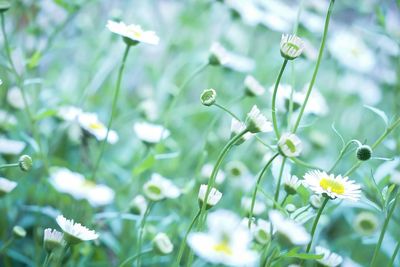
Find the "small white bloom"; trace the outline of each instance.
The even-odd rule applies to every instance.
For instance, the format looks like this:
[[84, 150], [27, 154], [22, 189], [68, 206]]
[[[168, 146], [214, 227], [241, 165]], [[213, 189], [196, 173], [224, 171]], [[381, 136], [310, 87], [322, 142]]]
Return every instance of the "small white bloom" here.
[[300, 155], [302, 151], [303, 147], [301, 140], [297, 137], [297, 135], [290, 133], [285, 133], [283, 134], [282, 134], [278, 143], [278, 146], [280, 151], [284, 156], [289, 157], [296, 157]]
[[[20, 88], [16, 87], [13, 87], [9, 89], [7, 93], [7, 102], [14, 108], [19, 109], [23, 109], [25, 108], [25, 104], [22, 92], [21, 92]], [[29, 105], [30, 100], [26, 99]]]
[[248, 72], [252, 71], [255, 67], [255, 61], [247, 57], [231, 52], [227, 50], [219, 43], [213, 43], [210, 49], [209, 61], [211, 65], [220, 65], [227, 68], [240, 72]]
[[264, 94], [265, 92], [265, 88], [261, 85], [259, 81], [254, 78], [253, 76], [249, 75], [247, 75], [244, 82], [246, 93], [251, 96], [259, 96]]
[[272, 131], [272, 124], [261, 112], [255, 104], [247, 115], [246, 120], [247, 129], [252, 133], [264, 132], [268, 132]]
[[53, 229], [48, 228], [44, 230], [44, 246], [47, 251], [50, 252], [57, 248], [64, 247], [66, 242], [65, 242], [63, 233]]
[[285, 219], [281, 213], [275, 210], [269, 211], [269, 217], [275, 231], [281, 235], [290, 242], [294, 245], [304, 245], [308, 244], [311, 239], [310, 234], [306, 231], [304, 227], [289, 219]]
[[284, 182], [284, 190], [285, 190], [287, 194], [296, 194], [298, 188], [301, 184], [301, 182], [298, 178], [298, 177], [294, 175], [292, 176], [287, 176]]
[[0, 197], [4, 196], [5, 194], [9, 193], [13, 190], [14, 190], [17, 185], [17, 183], [13, 181], [11, 181], [5, 178], [0, 177]]
[[25, 149], [26, 145], [25, 143], [20, 141], [3, 138], [0, 137], [0, 154], [13, 155], [17, 155], [21, 154], [24, 149]]
[[[212, 173], [213, 168], [214, 168], [213, 164], [208, 163], [204, 165], [201, 170], [201, 175], [202, 179], [207, 180], [209, 179]], [[222, 184], [225, 180], [226, 176], [224, 172], [220, 170], [217, 174], [216, 177], [215, 182], [218, 184]]]
[[224, 2], [230, 9], [239, 14], [244, 23], [250, 26], [255, 26], [260, 23], [261, 20], [264, 14], [260, 8], [258, 7], [254, 1], [231, 0], [225, 0]]
[[[101, 141], [105, 139], [107, 134], [107, 128], [98, 118], [97, 114], [93, 113], [83, 113], [78, 116], [78, 121], [80, 126], [87, 132], [92, 135], [99, 141]], [[107, 142], [111, 144], [115, 144], [118, 140], [119, 139], [118, 135], [114, 130], [110, 130], [108, 134]]]
[[76, 121], [80, 115], [84, 113], [80, 108], [72, 106], [63, 106], [59, 108], [57, 112], [57, 116], [61, 119], [69, 122], [74, 121]]
[[153, 173], [150, 180], [144, 184], [143, 189], [144, 193], [146, 197], [153, 201], [157, 201], [162, 200], [166, 198], [174, 199], [179, 197], [181, 193], [181, 190], [176, 186], [168, 179], [164, 177], [157, 173]]
[[318, 262], [324, 266], [327, 267], [334, 267], [338, 266], [343, 262], [343, 258], [339, 255], [335, 253], [334, 253], [327, 249], [319, 246], [318, 245], [315, 249], [315, 253], [324, 255], [322, 259], [318, 259], [317, 262]]
[[[215, 188], [211, 188], [211, 189], [208, 196], [206, 206], [208, 209], [214, 206], [219, 202], [222, 197], [222, 193]], [[202, 206], [205, 200], [208, 187], [208, 185], [202, 184], [200, 187], [198, 195], [200, 206]]]
[[56, 219], [57, 223], [63, 231], [64, 233], [64, 237], [67, 242], [72, 245], [74, 245], [83, 241], [88, 241], [97, 239], [99, 236], [94, 230], [90, 230], [86, 227], [82, 225], [79, 223], [75, 223], [74, 220], [69, 220], [64, 217], [65, 216], [59, 215]]
[[170, 131], [162, 126], [145, 122], [139, 122], [134, 124], [133, 129], [139, 139], [146, 143], [153, 144], [160, 142], [160, 141], [165, 139], [170, 135]]
[[156, 252], [157, 252], [162, 255], [166, 255], [172, 253], [174, 247], [171, 241], [168, 236], [164, 233], [159, 233], [154, 237], [153, 242], [153, 246]]
[[15, 126], [17, 124], [17, 120], [15, 116], [12, 114], [4, 110], [0, 110], [0, 128], [2, 128], [8, 126]]
[[345, 199], [356, 201], [361, 197], [361, 189], [360, 185], [351, 180], [347, 177], [343, 177], [340, 175], [336, 176], [332, 174], [327, 174], [325, 171], [314, 170], [309, 172], [304, 175], [304, 180], [303, 185], [311, 189], [315, 193], [321, 195], [327, 195], [329, 198], [334, 199], [336, 198]]
[[188, 237], [188, 244], [198, 256], [211, 263], [216, 264], [222, 264], [230, 266], [254, 266], [258, 257], [256, 252], [249, 249], [252, 236], [248, 228], [242, 224], [239, 217], [235, 214], [226, 210], [218, 210], [208, 215], [207, 219], [207, 223], [209, 231], [206, 233], [191, 233]]
[[128, 25], [122, 22], [117, 22], [110, 20], [108, 20], [106, 27], [112, 32], [120, 35], [127, 38], [131, 39], [132, 41], [145, 43], [149, 44], [156, 45], [159, 43], [159, 38], [154, 31], [145, 31], [140, 27], [142, 26], [132, 24]]
[[144, 196], [140, 195], [138, 195], [134, 197], [130, 203], [129, 208], [130, 206], [130, 211], [134, 214], [143, 215], [145, 212], [148, 206], [147, 200], [146, 200]]
[[[262, 202], [256, 199], [254, 205], [253, 211], [253, 215], [256, 216], [261, 215], [266, 209], [266, 205]], [[251, 207], [252, 198], [247, 197], [243, 197], [241, 200], [241, 206], [244, 211], [248, 214], [250, 213]]]
[[253, 228], [251, 228], [255, 239], [258, 243], [262, 245], [266, 245], [269, 241], [271, 238], [271, 232], [272, 226], [271, 228], [271, 223], [262, 219], [258, 219], [255, 227]]
[[282, 57], [283, 57], [288, 60], [292, 60], [300, 56], [304, 48], [304, 46], [303, 42], [299, 37], [295, 35], [283, 34], [281, 38], [280, 49]]
[[390, 176], [390, 182], [395, 184], [400, 185], [400, 172], [395, 170], [393, 171], [392, 172]]
[[[247, 127], [245, 123], [239, 121], [234, 118], [232, 118], [231, 123], [231, 139], [234, 135], [235, 136], [244, 131]], [[246, 132], [235, 144], [235, 145], [239, 145], [243, 143], [245, 141], [249, 139], [253, 136], [253, 134], [249, 132]]]
[[358, 214], [355, 219], [353, 224], [356, 231], [362, 235], [369, 236], [374, 234], [377, 230], [379, 226], [379, 221], [376, 215], [371, 212], [369, 212], [363, 211]]
[[246, 175], [248, 175], [249, 171], [245, 164], [243, 162], [239, 161], [231, 161], [227, 163], [225, 169], [227, 173], [231, 176], [236, 177], [234, 178], [240, 177]]

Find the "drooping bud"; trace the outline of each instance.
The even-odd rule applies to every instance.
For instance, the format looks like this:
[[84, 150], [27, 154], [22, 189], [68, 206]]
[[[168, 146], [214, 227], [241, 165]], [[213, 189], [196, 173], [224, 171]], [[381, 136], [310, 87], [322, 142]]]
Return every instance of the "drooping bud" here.
[[153, 240], [153, 247], [156, 252], [162, 255], [166, 255], [171, 253], [172, 252], [174, 247], [171, 241], [168, 236], [164, 233], [158, 233]]
[[211, 88], [209, 89], [205, 89], [202, 93], [200, 97], [201, 103], [206, 106], [210, 106], [214, 104], [216, 101], [217, 94], [215, 90]]
[[366, 145], [362, 145], [358, 147], [356, 152], [357, 158], [361, 161], [366, 161], [370, 159], [372, 155], [372, 150], [370, 146]]
[[[211, 188], [207, 199], [206, 208], [207, 210], [211, 208], [217, 204], [220, 200], [222, 197], [222, 193], [215, 188]], [[202, 207], [203, 203], [205, 200], [208, 187], [207, 185], [203, 184], [200, 187], [199, 193], [198, 194], [199, 206]]]
[[303, 42], [298, 36], [294, 35], [283, 34], [281, 39], [280, 48], [281, 56], [288, 60], [292, 60], [300, 56], [304, 48], [304, 46]]
[[10, 10], [11, 5], [10, 2], [6, 1], [0, 1], [0, 13], [6, 12], [9, 8]]
[[30, 156], [26, 155], [22, 155], [19, 159], [19, 166], [21, 170], [26, 172], [30, 170], [31, 169], [33, 165], [32, 158]]

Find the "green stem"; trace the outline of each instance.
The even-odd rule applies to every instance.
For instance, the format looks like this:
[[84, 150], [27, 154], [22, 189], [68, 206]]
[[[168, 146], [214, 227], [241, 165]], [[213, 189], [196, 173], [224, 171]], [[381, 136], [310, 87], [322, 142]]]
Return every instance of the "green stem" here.
[[397, 204], [400, 193], [398, 192], [390, 209], [386, 217], [380, 234], [377, 245], [376, 245], [373, 256], [371, 262], [370, 267], [374, 267], [376, 263], [377, 258], [381, 247], [382, 242], [384, 238], [386, 230], [388, 226], [390, 220]]
[[190, 225], [186, 232], [184, 237], [181, 243], [178, 254], [177, 259], [175, 265], [177, 267], [179, 267], [180, 262], [182, 258], [186, 245], [186, 241], [188, 236], [190, 232], [200, 215], [201, 210], [199, 208], [199, 211], [197, 212]]
[[138, 235], [137, 246], [138, 253], [137, 258], [137, 265], [135, 266], [140, 267], [141, 265], [141, 252], [140, 254], [141, 249], [143, 236], [145, 223], [146, 223], [146, 220], [150, 212], [153, 202], [150, 202], [147, 207], [142, 219], [141, 222]]
[[0, 255], [5, 253], [14, 240], [14, 237], [12, 237], [8, 239], [3, 245], [0, 249]]
[[[274, 202], [277, 203], [279, 199], [279, 195], [280, 191], [282, 177], [285, 165], [286, 159], [288, 158], [284, 157], [283, 157], [279, 174], [277, 185], [274, 198]], [[275, 205], [274, 203], [274, 207], [275, 209]]]
[[289, 60], [285, 59], [282, 65], [276, 81], [275, 84], [272, 99], [272, 118], [274, 130], [275, 134], [278, 140], [280, 137], [280, 135], [277, 123], [276, 112], [276, 101], [277, 93], [280, 81], [288, 61]]
[[388, 267], [393, 267], [397, 254], [400, 249], [400, 240], [397, 244], [392, 256], [389, 264]]
[[311, 232], [311, 239], [306, 249], [306, 253], [309, 253], [312, 245], [313, 240], [318, 223], [322, 213], [326, 205], [329, 200], [329, 198], [327, 197], [325, 197], [324, 201], [321, 206], [319, 210], [318, 211], [316, 218], [314, 220]]
[[1, 12], [1, 28], [4, 39], [4, 44], [6, 52], [7, 57], [14, 73], [18, 76], [19, 76], [12, 59], [10, 46], [9, 45], [8, 37], [5, 30], [5, 19], [4, 12]]
[[119, 70], [116, 87], [115, 90], [113, 98], [110, 117], [107, 126], [107, 130], [105, 138], [102, 141], [99, 155], [98, 156], [95, 166], [92, 173], [92, 179], [94, 179], [100, 163], [101, 161], [102, 156], [104, 153], [105, 148], [109, 134], [115, 114], [116, 110], [117, 102], [120, 90], [123, 73], [125, 66], [128, 54], [130, 50], [131, 45], [127, 44], [125, 50]]
[[237, 116], [227, 108], [220, 104], [215, 102], [214, 105], [222, 110], [226, 112], [231, 116], [240, 122], [241, 120], [237, 117], [239, 116]]
[[13, 164], [8, 164], [0, 165], [0, 169], [7, 168], [15, 167], [19, 167], [19, 163], [11, 163]]
[[316, 65], [313, 73], [312, 78], [307, 91], [305, 99], [301, 107], [300, 112], [297, 119], [292, 131], [294, 133], [296, 132], [298, 128], [304, 112], [307, 104], [314, 85], [317, 75], [325, 46], [328, 30], [330, 19], [332, 13], [333, 7], [335, 0], [331, 0], [330, 3], [325, 21], [324, 30], [322, 39], [320, 47]]
[[50, 264], [50, 260], [52, 255], [52, 253], [46, 253], [46, 256], [44, 261], [42, 265], [42, 267], [46, 267]]
[[330, 169], [329, 168], [328, 173], [332, 172], [343, 157], [345, 153], [349, 147], [353, 142], [358, 142], [359, 144], [359, 141], [357, 140], [352, 140], [348, 142], [347, 143], [341, 150], [337, 159]]
[[289, 196], [289, 194], [286, 194], [284, 198], [281, 203], [281, 206], [284, 207], [284, 205], [287, 200]]
[[145, 250], [141, 252], [130, 257], [129, 257], [120, 264], [119, 267], [122, 267], [126, 265], [130, 262], [132, 261], [138, 257], [145, 254], [149, 253], [153, 251], [152, 249], [147, 249], [149, 250]]
[[263, 176], [270, 166], [275, 158], [280, 154], [278, 153], [276, 153], [270, 158], [260, 173], [257, 179], [256, 184], [252, 197], [251, 206], [249, 214], [249, 221], [248, 226], [250, 229], [251, 225], [251, 220], [253, 216], [253, 211], [254, 209], [257, 192]]

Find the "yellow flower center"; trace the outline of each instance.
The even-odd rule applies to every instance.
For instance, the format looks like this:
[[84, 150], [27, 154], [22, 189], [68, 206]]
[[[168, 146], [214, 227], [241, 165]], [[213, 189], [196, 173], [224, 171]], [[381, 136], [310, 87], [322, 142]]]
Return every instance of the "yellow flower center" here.
[[344, 194], [345, 190], [344, 185], [340, 182], [334, 179], [327, 177], [325, 177], [320, 180], [320, 186], [325, 190], [338, 194]]
[[88, 188], [92, 188], [96, 186], [97, 185], [93, 182], [88, 180], [85, 180], [85, 182], [83, 184], [84, 187]]
[[228, 255], [232, 255], [233, 253], [230, 247], [229, 248], [229, 244], [225, 241], [222, 241], [221, 243], [214, 245], [213, 249], [217, 252], [220, 252]]
[[96, 130], [98, 130], [104, 128], [104, 127], [101, 123], [97, 122], [93, 122], [89, 124], [89, 128]]

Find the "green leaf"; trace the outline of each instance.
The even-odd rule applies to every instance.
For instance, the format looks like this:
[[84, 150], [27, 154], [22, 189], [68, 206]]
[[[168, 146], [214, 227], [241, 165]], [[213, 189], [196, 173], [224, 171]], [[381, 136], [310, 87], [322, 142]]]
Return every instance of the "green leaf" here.
[[139, 175], [145, 171], [151, 168], [154, 164], [156, 160], [154, 154], [150, 154], [137, 166], [133, 169], [133, 174], [135, 175]]
[[57, 110], [53, 109], [46, 109], [41, 111], [37, 114], [36, 115], [34, 119], [36, 120], [34, 121], [39, 121], [49, 117], [52, 117], [56, 115], [57, 114]]
[[379, 116], [384, 122], [386, 127], [388, 127], [389, 123], [388, 117], [387, 116], [384, 111], [381, 110], [377, 108], [371, 106], [365, 105], [364, 106], [364, 107], [370, 110]]
[[36, 51], [29, 59], [27, 63], [27, 67], [30, 69], [32, 69], [38, 66], [39, 63], [41, 58], [41, 54], [40, 51]]
[[294, 258], [308, 260], [314, 260], [321, 259], [323, 258], [323, 254], [319, 254], [303, 253], [298, 253], [298, 252], [300, 249], [300, 247], [296, 247], [281, 255], [281, 257], [288, 258]]

